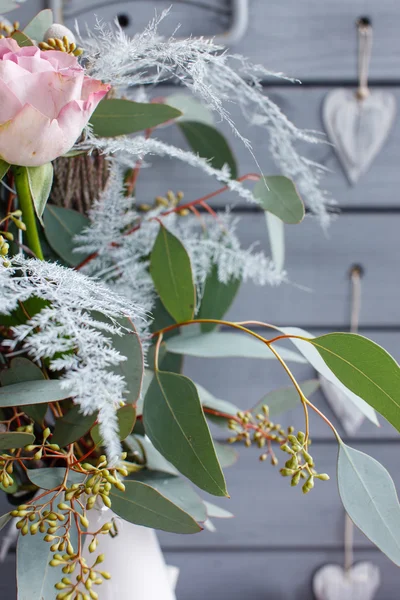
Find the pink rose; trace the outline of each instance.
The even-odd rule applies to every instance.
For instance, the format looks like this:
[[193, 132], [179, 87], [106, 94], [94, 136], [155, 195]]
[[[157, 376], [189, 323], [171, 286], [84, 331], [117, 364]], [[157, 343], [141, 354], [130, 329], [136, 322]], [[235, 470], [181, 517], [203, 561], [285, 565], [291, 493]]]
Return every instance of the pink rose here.
[[84, 70], [79, 64], [75, 56], [58, 51], [42, 51], [35, 46], [19, 47], [14, 39], [0, 39], [0, 158], [13, 165], [26, 166], [40, 166], [53, 160], [69, 151], [79, 137], [98, 104], [109, 90], [110, 86], [86, 76]]

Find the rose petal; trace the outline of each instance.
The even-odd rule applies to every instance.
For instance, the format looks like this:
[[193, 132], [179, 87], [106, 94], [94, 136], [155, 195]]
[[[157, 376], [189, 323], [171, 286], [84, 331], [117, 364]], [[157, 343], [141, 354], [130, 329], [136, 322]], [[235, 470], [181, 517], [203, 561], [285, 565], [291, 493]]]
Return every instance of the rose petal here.
[[16, 79], [8, 84], [10, 89], [21, 102], [22, 105], [29, 103], [50, 119], [57, 118], [62, 108], [72, 100], [79, 100], [81, 96], [82, 85], [84, 76], [83, 73], [77, 73], [72, 77], [68, 77], [60, 73], [52, 71], [50, 72], [30, 73]]
[[[50, 71], [54, 71], [53, 66], [47, 60], [43, 60], [42, 55], [43, 53], [38, 48], [34, 47], [27, 48], [22, 48], [21, 52], [17, 53], [17, 62], [20, 66], [26, 70], [31, 73], [36, 73]], [[33, 49], [29, 52], [24, 52], [29, 49]]]
[[0, 78], [0, 123], [4, 123], [12, 118], [22, 109], [23, 105], [19, 100], [4, 82]]
[[7, 83], [16, 79], [17, 78], [27, 74], [27, 71], [15, 62], [8, 60], [0, 60], [0, 79]]
[[2, 38], [4, 39], [0, 39], [0, 60], [6, 54], [11, 52], [15, 52], [20, 48], [16, 41], [14, 39], [8, 38]]
[[89, 100], [92, 95], [100, 92], [103, 94], [101, 100], [108, 92], [112, 87], [108, 84], [104, 84], [100, 81], [89, 77], [85, 77], [82, 88], [82, 93], [81, 98], [85, 101]]
[[22, 109], [12, 120], [0, 125], [0, 158], [11, 164], [23, 166], [40, 166], [49, 162], [62, 155], [71, 148], [75, 140], [65, 139], [64, 132], [60, 130], [57, 120], [50, 120], [30, 105], [25, 105]]
[[70, 69], [80, 71], [84, 71], [77, 59], [74, 55], [63, 52], [57, 51], [46, 51], [41, 53], [41, 58], [50, 63], [54, 69], [58, 71], [61, 70]]

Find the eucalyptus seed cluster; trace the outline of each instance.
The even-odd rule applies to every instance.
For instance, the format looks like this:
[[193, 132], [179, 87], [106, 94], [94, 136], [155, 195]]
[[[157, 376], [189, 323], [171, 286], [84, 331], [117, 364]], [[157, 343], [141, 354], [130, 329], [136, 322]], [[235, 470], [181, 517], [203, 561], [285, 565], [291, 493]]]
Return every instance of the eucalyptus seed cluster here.
[[4, 32], [5, 34], [0, 34], [0, 39], [4, 39], [5, 37], [9, 37], [14, 33], [18, 31], [20, 27], [20, 23], [16, 20], [12, 25], [7, 22], [3, 21], [0, 21], [0, 31]]
[[292, 434], [288, 435], [287, 442], [280, 447], [283, 451], [291, 456], [285, 463], [285, 468], [280, 470], [281, 475], [285, 477], [291, 477], [291, 485], [294, 487], [298, 485], [301, 480], [305, 480], [302, 487], [303, 494], [306, 494], [312, 490], [314, 486], [315, 479], [326, 481], [330, 479], [329, 475], [324, 473], [320, 474], [314, 469], [314, 460], [308, 451], [308, 446], [311, 440], [306, 440], [305, 432], [299, 431], [297, 436]]
[[67, 35], [62, 38], [50, 38], [45, 42], [39, 43], [39, 47], [42, 51], [55, 50], [63, 52], [68, 54], [72, 54], [77, 57], [81, 56], [83, 53], [83, 49], [77, 47], [75, 43], [68, 40]]
[[[110, 580], [111, 576], [109, 572], [102, 570], [98, 568], [105, 559], [105, 554], [100, 554], [96, 559], [91, 567], [87, 566], [85, 559], [81, 559], [82, 564], [81, 573], [75, 577], [75, 581], [71, 581], [70, 577], [63, 577], [61, 581], [54, 586], [59, 592], [56, 597], [56, 600], [98, 600], [99, 596], [97, 592], [93, 589], [93, 586], [98, 586], [102, 584], [104, 580]], [[72, 572], [69, 563], [71, 557], [67, 555], [56, 554], [50, 564], [52, 566], [63, 566], [63, 572]], [[73, 563], [74, 570], [77, 563]], [[102, 533], [108, 533], [107, 531]]]
[[9, 450], [10, 454], [4, 454], [0, 455], [0, 484], [6, 489], [10, 487], [15, 483], [12, 477], [13, 469], [13, 450]]
[[[140, 211], [144, 212], [148, 212], [157, 208], [164, 207], [166, 210], [171, 209], [176, 209], [184, 197], [184, 193], [182, 191], [178, 191], [176, 194], [171, 190], [166, 193], [166, 196], [157, 196], [154, 201], [153, 205], [147, 204], [142, 204], [138, 207]], [[176, 212], [179, 216], [187, 216], [190, 212], [188, 208], [177, 209]]]
[[264, 461], [271, 457], [271, 464], [276, 466], [278, 461], [271, 447], [271, 443], [282, 444], [287, 441], [287, 437], [294, 429], [290, 428], [286, 431], [282, 428], [281, 424], [272, 422], [269, 417], [269, 409], [267, 405], [263, 405], [259, 413], [255, 416], [249, 411], [245, 412], [239, 411], [235, 419], [231, 419], [228, 423], [229, 429], [235, 432], [235, 436], [229, 438], [227, 442], [232, 443], [243, 441], [246, 447], [250, 447], [254, 443], [262, 450], [267, 444], [269, 449], [260, 456], [260, 460]]
[[[3, 262], [3, 266], [7, 267], [11, 265], [7, 257], [9, 250], [9, 243], [7, 242], [11, 242], [15, 239], [11, 232], [0, 230], [0, 256]], [[19, 209], [10, 213], [3, 219], [2, 218], [1, 224], [9, 220], [10, 220], [15, 224], [17, 228], [23, 231], [26, 231], [26, 225], [21, 221], [22, 213]]]

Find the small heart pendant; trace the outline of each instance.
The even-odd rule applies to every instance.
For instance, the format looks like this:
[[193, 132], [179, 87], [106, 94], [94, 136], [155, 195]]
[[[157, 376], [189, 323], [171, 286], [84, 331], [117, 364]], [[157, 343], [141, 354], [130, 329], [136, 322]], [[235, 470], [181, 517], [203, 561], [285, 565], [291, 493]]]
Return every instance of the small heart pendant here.
[[334, 144], [338, 157], [351, 184], [355, 184], [361, 175], [366, 172], [384, 144], [392, 127], [396, 113], [396, 101], [394, 95], [385, 91], [371, 91], [365, 99], [359, 99], [353, 90], [343, 89], [337, 89], [329, 92], [325, 99], [323, 109], [323, 122], [330, 141]]
[[380, 585], [380, 575], [378, 567], [369, 562], [363, 562], [355, 565], [346, 572], [338, 565], [324, 565], [315, 575], [313, 581], [313, 589], [316, 600], [373, 600]]

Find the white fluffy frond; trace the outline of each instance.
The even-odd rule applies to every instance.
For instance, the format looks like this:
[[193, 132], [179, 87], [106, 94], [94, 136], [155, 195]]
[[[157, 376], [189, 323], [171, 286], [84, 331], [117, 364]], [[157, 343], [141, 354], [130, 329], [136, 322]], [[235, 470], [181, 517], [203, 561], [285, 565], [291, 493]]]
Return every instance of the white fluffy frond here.
[[[198, 300], [201, 300], [204, 283], [213, 266], [217, 266], [219, 277], [222, 282], [226, 283], [233, 279], [249, 280], [261, 285], [269, 284], [277, 285], [284, 279], [285, 274], [277, 271], [272, 261], [261, 252], [254, 254], [252, 249], [243, 250], [235, 232], [237, 222], [227, 213], [216, 218], [209, 215], [202, 215], [200, 220], [193, 216], [182, 217], [175, 213], [162, 217], [163, 206], [146, 213], [135, 211], [133, 198], [121, 200], [123, 185], [123, 171], [118, 164], [114, 164], [109, 183], [90, 213], [91, 224], [77, 239], [77, 251], [98, 254], [85, 268], [87, 273], [101, 277], [120, 294], [125, 296], [151, 311], [156, 296], [151, 278], [148, 271], [148, 258], [154, 245], [160, 226], [154, 217], [161, 217], [166, 227], [181, 240], [189, 255], [196, 284]], [[113, 215], [113, 222], [118, 226], [108, 225], [107, 220], [108, 215]], [[125, 226], [127, 214], [131, 220], [127, 231]]]
[[[118, 295], [101, 283], [73, 270], [55, 264], [19, 256], [13, 260], [12, 267], [8, 269], [0, 265], [0, 283], [2, 290], [0, 301], [0, 312], [8, 314], [21, 303], [34, 296], [50, 303], [26, 323], [13, 328], [14, 336], [10, 346], [22, 343], [25, 350], [35, 360], [50, 358], [50, 369], [62, 373], [61, 383], [86, 415], [99, 411], [100, 427], [110, 461], [117, 461], [120, 450], [116, 412], [127, 392], [125, 379], [112, 370], [127, 358], [114, 349], [109, 334], [122, 335], [124, 331], [118, 322], [121, 317], [129, 317], [134, 323], [140, 323], [144, 318], [143, 310], [134, 303]], [[104, 322], [95, 317], [96, 311], [110, 320]]]
[[251, 152], [251, 144], [237, 128], [231, 117], [228, 107], [230, 102], [237, 104], [250, 124], [264, 127], [270, 134], [270, 150], [284, 175], [294, 179], [309, 206], [325, 226], [329, 219], [328, 206], [332, 202], [319, 187], [321, 169], [300, 155], [296, 149], [296, 142], [301, 141], [316, 143], [322, 141], [319, 137], [308, 132], [300, 130], [286, 118], [279, 108], [264, 94], [261, 81], [267, 77], [281, 75], [268, 71], [259, 65], [253, 65], [240, 55], [231, 55], [209, 40], [201, 38], [177, 39], [173, 37], [166, 39], [159, 37], [157, 30], [158, 24], [167, 15], [167, 10], [160, 17], [153, 20], [144, 32], [128, 38], [120, 27], [98, 23], [95, 32], [88, 32], [88, 36], [82, 42], [87, 53], [90, 74], [122, 89], [143, 84], [156, 84], [162, 81], [177, 81], [187, 87], [210, 108], [218, 113], [221, 119], [226, 121]]

